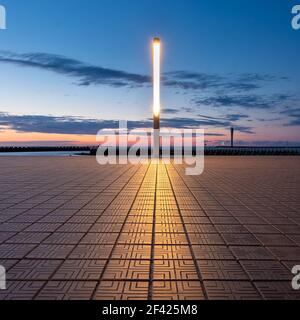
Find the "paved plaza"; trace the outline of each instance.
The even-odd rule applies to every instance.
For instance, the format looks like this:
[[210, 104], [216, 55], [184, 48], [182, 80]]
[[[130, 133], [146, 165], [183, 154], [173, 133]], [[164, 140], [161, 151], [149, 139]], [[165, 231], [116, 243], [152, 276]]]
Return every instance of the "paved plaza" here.
[[94, 157], [84, 156], [80, 157], [0, 157], [0, 264], [7, 269], [7, 290], [0, 290], [0, 299], [167, 299], [300, 299], [300, 292], [292, 289], [292, 267], [300, 263], [300, 157], [205, 157], [205, 172], [199, 176], [187, 176], [183, 165], [168, 164], [128, 165], [98, 165]]

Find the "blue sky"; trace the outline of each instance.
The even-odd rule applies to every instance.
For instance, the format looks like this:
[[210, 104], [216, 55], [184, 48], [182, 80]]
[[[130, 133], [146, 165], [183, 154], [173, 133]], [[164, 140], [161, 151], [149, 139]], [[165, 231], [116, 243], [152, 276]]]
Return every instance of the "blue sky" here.
[[0, 32], [0, 143], [18, 141], [19, 135], [10, 133], [27, 133], [28, 140], [36, 140], [36, 135], [29, 136], [32, 132], [48, 135], [47, 140], [56, 140], [53, 134], [68, 135], [90, 135], [95, 134], [96, 128], [115, 125], [115, 120], [124, 119], [130, 121], [131, 127], [151, 125], [151, 55], [150, 44], [152, 36], [160, 36], [163, 43], [163, 61], [162, 118], [166, 126], [188, 127], [201, 125], [210, 135], [209, 141], [228, 140], [228, 127], [235, 126], [240, 141], [267, 144], [297, 143], [300, 131], [300, 91], [299, 86], [300, 70], [299, 66], [300, 32], [291, 29], [292, 6], [300, 1], [276, 0], [115, 0], [0, 0], [7, 10], [7, 30]]

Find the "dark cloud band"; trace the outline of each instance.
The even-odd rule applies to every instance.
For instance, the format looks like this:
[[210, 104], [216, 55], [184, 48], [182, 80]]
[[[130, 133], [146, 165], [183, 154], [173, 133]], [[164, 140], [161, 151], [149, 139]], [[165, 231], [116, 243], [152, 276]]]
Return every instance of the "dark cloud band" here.
[[[106, 68], [85, 63], [78, 60], [59, 55], [44, 53], [38, 53], [20, 54], [4, 51], [0, 51], [0, 62], [13, 64], [25, 67], [32, 67], [54, 72], [68, 76], [76, 79], [78, 85], [86, 86], [93, 85], [108, 85], [114, 87], [141, 87], [151, 84], [151, 77], [148, 75], [144, 75], [126, 72], [125, 71]], [[246, 92], [260, 88], [263, 82], [269, 81], [282, 80], [286, 78], [269, 75], [249, 74], [220, 76], [222, 75], [182, 71], [165, 72], [162, 77], [164, 86], [178, 90], [222, 90], [240, 92]]]
[[[14, 115], [0, 112], [0, 130], [10, 129], [20, 132], [34, 132], [45, 133], [68, 134], [78, 134], [95, 135], [101, 129], [119, 129], [119, 122], [115, 120], [103, 120], [64, 116], [65, 117], [37, 115]], [[200, 117], [196, 118], [172, 117], [174, 118], [165, 118], [161, 120], [161, 126], [167, 128], [222, 128], [226, 129], [233, 125], [231, 122], [227, 120], [209, 119]], [[148, 128], [152, 128], [152, 118], [139, 121], [128, 121], [128, 129]], [[248, 133], [253, 133], [252, 128], [245, 126], [235, 126], [237, 131]]]

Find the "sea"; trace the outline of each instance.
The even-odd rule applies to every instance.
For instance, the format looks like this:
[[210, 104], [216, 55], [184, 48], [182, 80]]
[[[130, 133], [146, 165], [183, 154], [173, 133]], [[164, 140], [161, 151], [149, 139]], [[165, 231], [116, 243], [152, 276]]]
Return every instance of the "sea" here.
[[89, 155], [89, 152], [71, 151], [47, 151], [45, 152], [0, 152], [0, 157], [5, 156], [21, 156], [19, 157], [30, 156], [41, 157], [45, 156], [49, 157], [50, 156], [61, 157], [78, 156], [85, 155]]

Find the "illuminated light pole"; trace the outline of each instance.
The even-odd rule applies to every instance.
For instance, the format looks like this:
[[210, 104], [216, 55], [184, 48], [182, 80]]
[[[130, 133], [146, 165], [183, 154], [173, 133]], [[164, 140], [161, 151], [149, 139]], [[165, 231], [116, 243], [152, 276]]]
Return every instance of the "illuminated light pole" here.
[[153, 46], [153, 124], [154, 122], [153, 131], [153, 150], [152, 150], [154, 159], [160, 157], [160, 70], [161, 48], [160, 38], [154, 38], [152, 46]]

